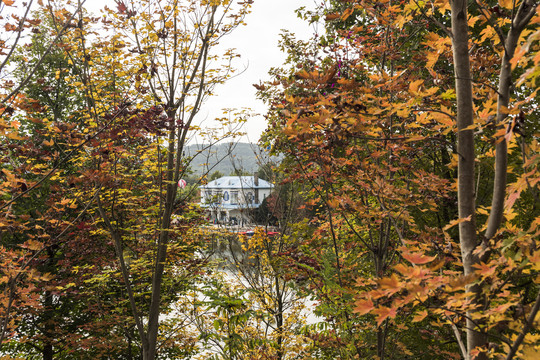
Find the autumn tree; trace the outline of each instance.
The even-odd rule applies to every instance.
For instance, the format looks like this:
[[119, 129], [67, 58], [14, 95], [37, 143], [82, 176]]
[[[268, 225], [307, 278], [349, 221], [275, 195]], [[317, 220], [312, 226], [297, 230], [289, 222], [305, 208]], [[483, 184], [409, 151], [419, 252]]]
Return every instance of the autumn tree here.
[[[4, 235], [5, 244], [14, 249], [20, 247], [29, 254], [23, 257], [22, 267], [12, 281], [6, 293], [8, 299], [17, 298], [23, 289], [30, 292], [37, 300], [29, 304], [19, 303], [15, 311], [6, 311], [3, 316], [11, 321], [10, 352], [30, 356], [38, 350], [45, 359], [83, 352], [90, 358], [107, 354], [121, 354], [126, 346], [122, 325], [130, 322], [125, 311], [115, 316], [116, 322], [103, 316], [103, 311], [115, 309], [104, 298], [104, 292], [93, 292], [101, 306], [95, 307], [96, 299], [87, 295], [92, 289], [85, 280], [87, 276], [103, 276], [100, 269], [114, 266], [114, 248], [105, 242], [106, 238], [89, 235], [97, 230], [88, 212], [98, 192], [92, 191], [87, 198], [79, 192], [83, 177], [89, 174], [79, 160], [89, 144], [94, 143], [108, 125], [89, 134], [89, 123], [117, 105], [124, 82], [120, 79], [110, 79], [117, 86], [101, 86], [105, 68], [98, 64], [94, 77], [95, 82], [89, 83], [89, 59], [96, 54], [84, 49], [89, 43], [72, 40], [95, 21], [85, 13], [73, 14], [62, 8], [50, 5], [39, 10], [39, 17], [43, 22], [33, 28], [30, 42], [12, 53], [10, 65], [13, 69], [15, 84], [25, 82], [12, 102], [11, 122], [18, 124], [3, 143], [6, 149], [4, 173], [18, 173], [21, 188], [6, 205], [6, 218], [11, 220]], [[28, 274], [34, 274], [34, 286], [30, 289], [22, 280]], [[108, 51], [107, 40], [93, 46], [95, 50]], [[84, 84], [91, 86], [94, 94], [79, 89]], [[49, 45], [50, 38], [60, 40]], [[27, 72], [32, 72], [35, 76], [28, 78]], [[65, 28], [71, 29], [70, 33], [64, 33]], [[109, 302], [118, 304], [118, 298]], [[70, 26], [65, 27], [66, 21], [70, 21]]]
[[[34, 96], [38, 93], [44, 94], [46, 68], [62, 59], [60, 47], [62, 36], [68, 32], [69, 26], [63, 22], [57, 31], [42, 36], [41, 17], [32, 12], [32, 2], [23, 5], [24, 15], [20, 17], [16, 14], [10, 15], [9, 10], [15, 3], [11, 1], [2, 3], [2, 13], [6, 15], [4, 26], [9, 36], [2, 40], [2, 100], [0, 108], [0, 116], [2, 135], [2, 173], [4, 177], [1, 194], [3, 266], [1, 340], [15, 333], [17, 325], [25, 321], [22, 317], [27, 309], [41, 309], [40, 300], [51, 301], [53, 295], [47, 290], [42, 298], [39, 294], [42, 289], [52, 289], [50, 281], [54, 276], [48, 261], [58, 252], [58, 244], [63, 242], [72, 222], [80, 212], [71, 202], [69, 189], [51, 181], [56, 170], [60, 168], [69, 171], [66, 162], [72, 146], [80, 135], [75, 131], [67, 135], [72, 137], [67, 139], [61, 134], [50, 132], [46, 125], [64, 123], [65, 119], [56, 111], [69, 102], [61, 98], [56, 105], [49, 96], [48, 100]], [[54, 78], [54, 74], [48, 78], [50, 88], [47, 94], [51, 96], [66, 96], [69, 92], [62, 75]], [[34, 39], [41, 37], [31, 54], [21, 50], [26, 43], [30, 29]], [[62, 8], [61, 12], [70, 24], [81, 9], [81, 3], [70, 12]], [[51, 344], [45, 341], [41, 350], [45, 359], [52, 356]], [[49, 14], [48, 10], [42, 8], [41, 14]], [[43, 331], [51, 337], [50, 328]], [[17, 27], [10, 23], [14, 20], [18, 22]], [[24, 63], [25, 70], [17, 68]], [[32, 299], [29, 303], [24, 299]]]
[[[313, 248], [332, 251], [334, 277], [318, 280], [328, 288], [331, 280], [340, 290], [324, 303], [331, 304], [333, 299], [342, 299], [342, 318], [346, 323], [337, 339], [356, 348], [357, 356], [366, 357], [364, 341], [370, 342], [365, 323], [351, 331], [350, 318], [360, 325], [359, 315], [376, 316], [376, 355], [381, 358], [397, 356], [386, 346], [390, 338], [412, 340], [410, 330], [422, 326], [435, 326], [446, 334], [455, 334], [456, 343], [448, 350], [435, 342], [440, 357], [452, 356], [458, 349], [464, 358], [491, 356], [502, 353], [511, 358], [532, 327], [537, 308], [535, 298], [521, 292], [537, 294], [537, 285], [525, 285], [518, 273], [524, 271], [534, 280], [534, 267], [526, 260], [517, 266], [508, 246], [525, 247], [537, 231], [535, 214], [519, 229], [528, 235], [517, 237], [512, 206], [521, 194], [535, 197], [535, 171], [530, 168], [536, 146], [535, 127], [530, 127], [532, 137], [516, 139], [513, 134], [514, 125], [525, 122], [527, 103], [533, 116], [536, 97], [534, 88], [521, 87], [512, 98], [504, 84], [512, 77], [511, 68], [536, 43], [530, 38], [517, 57], [513, 56], [517, 44], [524, 44], [532, 29], [527, 27], [536, 13], [536, 4], [527, 2], [491, 7], [487, 4], [390, 2], [329, 1], [315, 12], [302, 14], [309, 20], [325, 19], [327, 32], [310, 43], [301, 43], [286, 35], [283, 45], [294, 68], [286, 72], [275, 72], [273, 81], [259, 88], [272, 106], [268, 138], [276, 150], [287, 154], [292, 178], [311, 185], [314, 207], [319, 210], [316, 226], [319, 242], [311, 244]], [[530, 311], [522, 322], [495, 314], [503, 308], [524, 308], [531, 303]], [[526, 188], [514, 184], [508, 197], [506, 174], [510, 167]], [[520, 150], [512, 141], [521, 143], [522, 160], [514, 154], [512, 164], [506, 162], [506, 146]], [[361, 292], [353, 306], [346, 297], [351, 288]], [[402, 349], [421, 357], [421, 349], [414, 348], [414, 340]], [[522, 72], [532, 79], [531, 70], [514, 66], [516, 79]], [[496, 144], [494, 183], [490, 180], [492, 156]], [[485, 227], [475, 225], [475, 217], [487, 221], [486, 214], [490, 217]], [[514, 323], [501, 338], [500, 328]], [[484, 191], [488, 186], [496, 189], [491, 197]], [[477, 240], [479, 229], [487, 231], [482, 240]], [[502, 214], [506, 210], [506, 225], [501, 227]], [[475, 163], [481, 164], [481, 171], [474, 173]], [[501, 291], [506, 295], [502, 299], [494, 296]], [[396, 324], [411, 320], [405, 328]], [[459, 235], [452, 228], [459, 223]], [[501, 66], [492, 66], [497, 57]], [[342, 358], [355, 356], [341, 352]], [[531, 65], [530, 58], [522, 63]]]
[[[107, 59], [122, 63], [121, 77], [132, 75], [133, 88], [125, 100], [131, 102], [121, 121], [114, 130], [117, 141], [102, 145], [100, 158], [88, 159], [95, 170], [106, 175], [97, 178], [93, 185], [101, 189], [97, 210], [104, 228], [114, 242], [125, 287], [141, 344], [144, 359], [153, 359], [157, 356], [160, 315], [164, 310], [165, 294], [176, 295], [167, 289], [165, 275], [170, 275], [182, 268], [177, 261], [188, 261], [197, 245], [196, 224], [202, 217], [191, 211], [184, 198], [177, 199], [178, 182], [187, 166], [187, 160], [184, 156], [184, 147], [192, 131], [209, 134], [214, 132], [197, 129], [195, 118], [205, 99], [216, 85], [224, 81], [231, 74], [230, 61], [234, 53], [213, 54], [212, 50], [220, 39], [241, 23], [250, 4], [234, 5], [227, 1], [172, 1], [167, 3], [150, 1], [128, 2], [118, 1], [116, 9], [110, 11], [111, 28], [124, 36], [117, 43], [121, 51]], [[126, 251], [140, 247], [143, 251], [136, 254], [146, 266], [151, 282], [149, 297], [137, 294]], [[139, 122], [146, 133], [140, 140], [130, 134]], [[143, 183], [135, 183], [131, 180], [141, 174]], [[174, 226], [171, 222], [174, 214], [179, 218]], [[135, 142], [151, 140], [141, 147]], [[227, 132], [222, 136], [231, 136], [232, 132]]]
[[[6, 83], [8, 91], [2, 105], [3, 137], [9, 141], [3, 143], [10, 151], [5, 153], [2, 209], [6, 211], [2, 224], [11, 234], [22, 233], [26, 238], [15, 244], [3, 238], [9, 245], [4, 253], [5, 305], [2, 321], [2, 338], [13, 330], [20, 318], [12, 316], [13, 305], [28, 309], [38, 304], [39, 292], [37, 284], [60, 274], [44, 274], [29, 267], [51, 249], [60, 250], [65, 283], [50, 283], [52, 298], [64, 297], [71, 293], [86, 294], [98, 285], [102, 289], [111, 286], [110, 279], [122, 275], [126, 288], [114, 290], [120, 298], [112, 298], [104, 307], [103, 298], [88, 298], [89, 302], [121, 313], [115, 319], [129, 330], [134, 324], [138, 334], [135, 349], [142, 348], [145, 358], [156, 357], [159, 316], [196, 272], [189, 271], [201, 263], [191, 255], [198, 246], [197, 223], [203, 217], [186, 203], [191, 194], [177, 193], [177, 180], [186, 169], [190, 158], [183, 157], [183, 148], [190, 130], [198, 129], [193, 121], [203, 101], [215, 85], [227, 79], [232, 53], [226, 55], [222, 64], [209, 51], [221, 37], [240, 23], [248, 3], [233, 16], [230, 4], [173, 2], [169, 6], [128, 10], [126, 4], [119, 2], [98, 38], [94, 36], [96, 19], [79, 12], [71, 13], [62, 8], [62, 3], [49, 4], [42, 14], [50, 20], [51, 31], [36, 27], [32, 32], [44, 39], [53, 34], [52, 44], [34, 44], [34, 49], [43, 49], [41, 56], [22, 64], [20, 74], [31, 73], [18, 82]], [[93, 254], [102, 256], [98, 261], [111, 258], [106, 253], [115, 247], [122, 271], [95, 271], [97, 263], [85, 262], [73, 270], [73, 261], [81, 261], [80, 255], [73, 251], [76, 241], [66, 242], [67, 234], [95, 247]], [[123, 327], [100, 314], [99, 321], [85, 324], [85, 331], [98, 337], [79, 343], [79, 348], [93, 344], [100, 345], [98, 327], [111, 329], [110, 335]], [[160, 344], [163, 355], [173, 338], [188, 345], [191, 340], [169, 334]], [[123, 318], [121, 302], [127, 291], [132, 315]], [[98, 346], [97, 354], [123, 354], [122, 350]], [[169, 279], [163, 280], [166, 255], [177, 268], [168, 268]], [[36, 150], [33, 154], [22, 143], [30, 138], [35, 142]], [[173, 210], [178, 214], [174, 224], [178, 232], [169, 234]], [[43, 199], [34, 214], [25, 209], [25, 204], [36, 207], [36, 198]], [[126, 39], [124, 30], [131, 28], [135, 37], [132, 41]], [[214, 136], [213, 129], [199, 129], [201, 133]], [[146, 225], [159, 231], [138, 231]], [[127, 330], [127, 340], [131, 345], [134, 340]], [[144, 314], [150, 314], [144, 322], [148, 329], [142, 327]], [[163, 284], [167, 284], [167, 293], [162, 296]], [[21, 59], [28, 60], [28, 54], [20, 53]], [[154, 236], [160, 245], [154, 249]], [[156, 270], [152, 278], [152, 259]], [[168, 244], [171, 235], [175, 240], [174, 244]], [[179, 268], [187, 271], [182, 278]], [[42, 230], [32, 235], [31, 229]], [[169, 76], [166, 84], [161, 76]], [[150, 302], [145, 296], [153, 294]], [[78, 338], [71, 332], [71, 340]], [[217, 71], [223, 65], [223, 72]]]
[[[465, 277], [473, 272], [490, 257], [490, 242], [499, 231], [502, 223], [504, 211], [504, 202], [506, 195], [508, 164], [508, 141], [513, 131], [512, 127], [507, 131], [511, 105], [512, 63], [518, 43], [522, 42], [521, 35], [537, 12], [538, 4], [534, 1], [526, 1], [501, 4], [503, 11], [509, 11], [511, 15], [505, 15], [502, 21], [497, 21], [491, 34], [488, 27], [484, 30], [486, 37], [492, 36], [493, 43], [501, 45], [499, 80], [497, 88], [495, 127], [503, 130], [497, 133], [495, 155], [495, 170], [492, 201], [488, 220], [483, 239], [478, 240], [475, 216], [475, 174], [474, 105], [472, 80], [469, 50], [470, 18], [489, 24], [496, 13], [495, 9], [486, 9], [487, 4], [478, 3], [479, 15], [476, 17], [468, 17], [467, 2], [453, 1], [451, 6], [453, 58], [456, 83], [456, 117], [458, 137], [458, 154], [460, 154], [458, 166], [458, 195], [459, 217], [467, 220], [460, 223], [460, 244]], [[467, 322], [467, 352], [464, 356], [471, 356], [479, 348], [486, 347], [488, 340], [486, 335], [473, 319], [473, 311], [469, 311]], [[468, 286], [473, 303], [481, 304], [484, 295], [481, 289], [482, 282]], [[485, 350], [477, 358], [486, 358]]]
[[[420, 164], [427, 160], [421, 156], [424, 147], [417, 143], [408, 143], [403, 126], [413, 119], [400, 119], [399, 101], [407, 101], [410, 78], [396, 76], [407, 63], [392, 59], [393, 42], [385, 41], [382, 32], [380, 38], [370, 39], [373, 48], [367, 48], [361, 58], [354, 46], [341, 39], [339, 34], [329, 34], [312, 44], [303, 44], [288, 36], [283, 44], [290, 49], [290, 56], [295, 62], [295, 69], [290, 74], [277, 74], [273, 84], [284, 86], [284, 95], [278, 93], [269, 133], [273, 140], [274, 148], [289, 155], [287, 161], [290, 179], [302, 181], [310, 191], [313, 224], [317, 224], [315, 234], [303, 236], [311, 240], [300, 246], [302, 257], [316, 258], [318, 272], [312, 267], [300, 267], [312, 290], [321, 301], [320, 314], [332, 319], [331, 330], [324, 334], [316, 334], [319, 346], [333, 349], [333, 355], [327, 350], [327, 356], [366, 357], [373, 353], [369, 344], [377, 343], [375, 354], [381, 357], [386, 353], [387, 338], [392, 328], [386, 324], [387, 313], [379, 316], [380, 327], [372, 332], [366, 330], [366, 323], [353, 313], [352, 297], [349, 288], [354, 287], [359, 272], [382, 278], [386, 274], [408, 229], [403, 227], [403, 220], [411, 218], [413, 210], [432, 209], [435, 199], [445, 197], [441, 187], [444, 182], [432, 182], [436, 178], [427, 177]], [[363, 69], [371, 67], [380, 71], [372, 74]], [[393, 67], [387, 74], [385, 60]], [[359, 36], [367, 37], [364, 32], [358, 28]], [[406, 168], [401, 172], [396, 164], [401, 164]], [[383, 51], [374, 44], [386, 45]], [[440, 146], [434, 139], [430, 146]], [[394, 81], [385, 81], [386, 76]], [[427, 198], [420, 193], [430, 194]]]

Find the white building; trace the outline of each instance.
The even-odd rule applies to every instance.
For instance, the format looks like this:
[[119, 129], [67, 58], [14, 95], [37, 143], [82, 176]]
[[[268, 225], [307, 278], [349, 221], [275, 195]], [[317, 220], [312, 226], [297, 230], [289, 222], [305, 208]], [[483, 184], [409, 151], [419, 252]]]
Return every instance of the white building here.
[[204, 186], [200, 186], [201, 198], [201, 206], [206, 209], [211, 220], [215, 222], [227, 223], [243, 225], [251, 222], [250, 215], [254, 209], [258, 208], [263, 200], [270, 195], [273, 185], [265, 180], [260, 179], [256, 176], [225, 176], [210, 182]]

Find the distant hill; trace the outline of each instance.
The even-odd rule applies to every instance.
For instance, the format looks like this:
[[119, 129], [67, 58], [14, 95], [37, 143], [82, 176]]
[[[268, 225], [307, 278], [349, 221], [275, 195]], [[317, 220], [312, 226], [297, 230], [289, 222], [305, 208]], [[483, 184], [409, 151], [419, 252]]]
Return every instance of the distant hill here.
[[268, 153], [255, 144], [238, 142], [240, 143], [228, 143], [218, 144], [206, 149], [207, 145], [191, 145], [186, 148], [185, 153], [186, 156], [195, 156], [190, 165], [190, 167], [195, 174], [200, 175], [206, 173], [211, 174], [218, 170], [225, 175], [230, 175], [237, 169], [250, 173], [256, 172], [260, 166], [268, 162], [269, 158]]

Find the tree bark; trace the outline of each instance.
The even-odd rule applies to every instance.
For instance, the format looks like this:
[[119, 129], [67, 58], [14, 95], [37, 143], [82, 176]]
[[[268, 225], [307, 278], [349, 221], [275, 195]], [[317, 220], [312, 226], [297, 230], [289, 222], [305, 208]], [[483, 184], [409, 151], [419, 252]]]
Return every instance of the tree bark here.
[[[504, 121], [507, 116], [507, 111], [510, 101], [510, 93], [512, 82], [512, 71], [510, 62], [514, 55], [521, 33], [530, 21], [535, 12], [536, 7], [533, 0], [527, 0], [522, 3], [517, 10], [513, 19], [511, 27], [504, 42], [504, 52], [499, 76], [496, 124], [504, 127]], [[492, 201], [492, 205], [488, 221], [488, 225], [484, 236], [488, 240], [494, 236], [502, 223], [507, 181], [507, 143], [505, 138], [496, 145], [495, 171]]]
[[[475, 217], [475, 183], [474, 179], [475, 165], [474, 133], [471, 127], [474, 123], [473, 112], [473, 105], [472, 84], [469, 55], [468, 38], [469, 32], [467, 20], [467, 0], [455, 0], [451, 2], [452, 20], [452, 41], [457, 105], [458, 151], [458, 213], [460, 219], [467, 219], [459, 224], [459, 236], [464, 273], [468, 275], [474, 272], [473, 266], [479, 262], [478, 256], [474, 254], [477, 244]], [[469, 356], [475, 348], [484, 346], [487, 341], [486, 337], [471, 319], [471, 315], [476, 310], [470, 310], [466, 319], [467, 349]], [[470, 285], [467, 290], [471, 293], [473, 307], [479, 303], [481, 296], [481, 288], [477, 285]], [[475, 359], [484, 359], [486, 355], [480, 355]]]

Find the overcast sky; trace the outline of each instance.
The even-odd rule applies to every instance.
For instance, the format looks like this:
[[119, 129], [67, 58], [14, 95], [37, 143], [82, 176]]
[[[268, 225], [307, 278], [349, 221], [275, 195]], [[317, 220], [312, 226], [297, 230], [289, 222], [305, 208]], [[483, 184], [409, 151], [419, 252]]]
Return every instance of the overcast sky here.
[[246, 18], [247, 25], [237, 29], [222, 41], [223, 46], [229, 48], [236, 48], [241, 57], [237, 67], [248, 67], [243, 73], [217, 89], [216, 95], [207, 102], [200, 115], [212, 119], [221, 114], [220, 109], [249, 107], [261, 115], [253, 118], [245, 125], [249, 142], [257, 142], [262, 132], [266, 127], [265, 121], [262, 115], [266, 112], [266, 108], [262, 101], [258, 100], [255, 95], [256, 89], [251, 85], [269, 78], [267, 74], [271, 67], [279, 67], [285, 59], [285, 55], [279, 51], [278, 44], [282, 28], [296, 34], [297, 38], [304, 39], [310, 38], [313, 30], [307, 23], [297, 18], [294, 10], [302, 6], [309, 8], [314, 8], [314, 0], [255, 0], [252, 6], [252, 11]]

